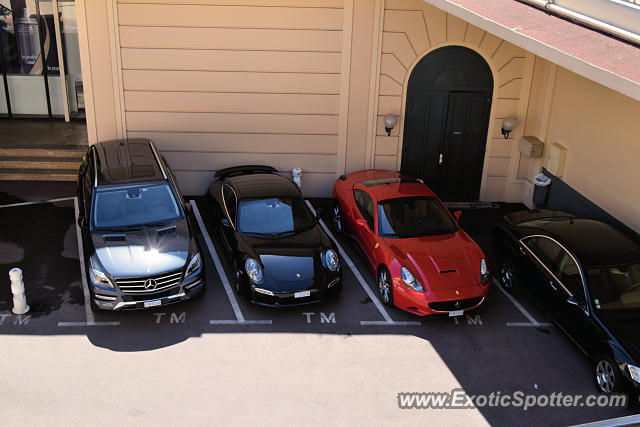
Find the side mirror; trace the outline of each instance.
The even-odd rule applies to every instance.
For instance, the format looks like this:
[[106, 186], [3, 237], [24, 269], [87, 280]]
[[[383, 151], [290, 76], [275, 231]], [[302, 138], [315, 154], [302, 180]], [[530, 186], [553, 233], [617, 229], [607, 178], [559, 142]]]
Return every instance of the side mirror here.
[[315, 212], [315, 217], [314, 217], [316, 222], [318, 222], [320, 221], [322, 216], [324, 215], [324, 211], [322, 209], [318, 208]]
[[226, 218], [222, 218], [221, 221], [221, 225], [225, 228], [230, 229], [231, 227], [231, 225], [228, 219]]
[[458, 210], [457, 209], [454, 213], [454, 218], [455, 216], [456, 221], [459, 225], [460, 222], [460, 219], [462, 215], [462, 211]]
[[566, 299], [567, 303], [574, 306], [578, 306], [580, 305], [578, 301], [575, 297], [571, 296]]
[[81, 229], [86, 228], [86, 221], [85, 217], [78, 217], [77, 223], [78, 225]]

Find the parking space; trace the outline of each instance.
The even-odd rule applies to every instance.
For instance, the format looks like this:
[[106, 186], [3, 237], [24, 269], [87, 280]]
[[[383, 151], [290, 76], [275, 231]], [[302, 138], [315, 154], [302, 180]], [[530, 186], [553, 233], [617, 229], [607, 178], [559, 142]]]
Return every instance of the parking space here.
[[[218, 335], [220, 342], [226, 342], [223, 335], [246, 341], [246, 346], [255, 350], [256, 341], [268, 346], [255, 355], [257, 361], [266, 355], [270, 341], [257, 336], [273, 337], [273, 342], [299, 339], [303, 349], [296, 357], [307, 357], [303, 350], [312, 337], [335, 336], [347, 338], [362, 337], [354, 347], [354, 341], [345, 342], [345, 357], [350, 360], [357, 354], [366, 368], [352, 367], [359, 376], [336, 384], [304, 384], [304, 380], [290, 378], [297, 370], [267, 376], [267, 381], [302, 384], [310, 390], [319, 387], [353, 388], [354, 392], [377, 381], [379, 398], [393, 402], [398, 392], [449, 391], [451, 381], [470, 394], [500, 392], [588, 394], [594, 393], [588, 361], [562, 333], [550, 324], [546, 316], [526, 294], [507, 295], [495, 284], [483, 308], [460, 317], [434, 316], [423, 319], [379, 303], [374, 279], [351, 242], [337, 235], [325, 217], [323, 224], [339, 245], [343, 256], [344, 285], [342, 293], [334, 299], [312, 305], [275, 309], [254, 305], [236, 296], [229, 285], [230, 265], [214, 230], [206, 230], [208, 213], [199, 200], [192, 201], [201, 230], [198, 239], [203, 251], [207, 286], [206, 294], [193, 300], [143, 311], [111, 312], [93, 312], [86, 306], [86, 291], [83, 287], [73, 197], [51, 202], [25, 204], [23, 199], [11, 198], [0, 192], [3, 225], [0, 234], [0, 267], [5, 273], [12, 267], [23, 268], [28, 301], [32, 308], [27, 316], [15, 316], [10, 312], [12, 300], [9, 286], [0, 287], [0, 335], [85, 335], [93, 346], [120, 352], [133, 352], [168, 348], [192, 338]], [[589, 408], [532, 408], [525, 413], [519, 408], [487, 408], [477, 409], [482, 418], [492, 424], [574, 424], [630, 414], [633, 409]], [[488, 235], [495, 221], [507, 210], [517, 210], [522, 206], [503, 206], [496, 208], [464, 210], [462, 224], [490, 256]], [[425, 348], [385, 362], [385, 354], [394, 355], [403, 350], [374, 344], [377, 336], [381, 344], [397, 337], [410, 348]], [[207, 374], [207, 366], [190, 369], [180, 367], [182, 373], [193, 380]], [[395, 371], [414, 373], [387, 385], [383, 381]], [[341, 364], [340, 347], [334, 343], [330, 363]], [[398, 409], [396, 423], [415, 419]], [[229, 354], [227, 369], [240, 369]], [[314, 207], [326, 207], [327, 200], [313, 201]], [[198, 352], [197, 344], [185, 347]], [[80, 346], [79, 351], [92, 351], [86, 346]], [[359, 413], [367, 408], [353, 408]]]

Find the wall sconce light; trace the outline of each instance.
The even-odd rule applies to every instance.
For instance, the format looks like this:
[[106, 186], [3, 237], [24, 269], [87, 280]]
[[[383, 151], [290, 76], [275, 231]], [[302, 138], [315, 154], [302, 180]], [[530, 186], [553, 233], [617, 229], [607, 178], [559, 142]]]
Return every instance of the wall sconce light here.
[[513, 117], [507, 117], [502, 120], [502, 127], [501, 132], [505, 139], [508, 139], [510, 132], [516, 127], [517, 123], [517, 119]]
[[394, 115], [389, 114], [384, 116], [384, 123], [385, 129], [388, 135], [389, 137], [391, 132], [391, 131], [397, 124], [397, 117]]

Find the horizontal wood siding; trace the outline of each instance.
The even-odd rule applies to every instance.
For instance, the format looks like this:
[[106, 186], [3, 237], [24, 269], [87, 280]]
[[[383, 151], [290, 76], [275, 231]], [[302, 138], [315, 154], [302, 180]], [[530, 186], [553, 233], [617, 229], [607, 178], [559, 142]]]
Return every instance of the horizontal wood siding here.
[[186, 4], [180, 1], [158, 0], [118, 0], [117, 15], [122, 79], [124, 118], [127, 137], [148, 137], [157, 143], [178, 177], [184, 190], [191, 194], [204, 192], [211, 175], [216, 169], [246, 163], [262, 163], [272, 165], [284, 173], [301, 166], [311, 189], [329, 188], [337, 170], [342, 48], [343, 0], [308, 0], [303, 2], [291, 0], [191, 0]]

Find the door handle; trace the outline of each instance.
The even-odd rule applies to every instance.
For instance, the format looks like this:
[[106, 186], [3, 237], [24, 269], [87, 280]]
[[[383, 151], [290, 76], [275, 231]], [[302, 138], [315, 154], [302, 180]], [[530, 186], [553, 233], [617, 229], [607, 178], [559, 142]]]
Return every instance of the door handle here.
[[520, 246], [518, 247], [520, 252], [522, 255], [526, 255], [526, 251]]
[[439, 155], [439, 159], [438, 163], [440, 166], [443, 162], [443, 155], [441, 152]]
[[549, 284], [554, 291], [557, 291], [558, 289], [554, 282], [550, 280], [549, 283]]

